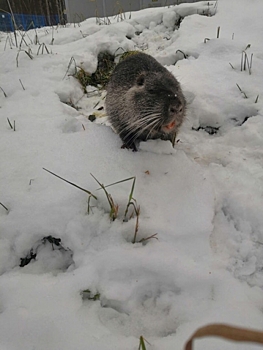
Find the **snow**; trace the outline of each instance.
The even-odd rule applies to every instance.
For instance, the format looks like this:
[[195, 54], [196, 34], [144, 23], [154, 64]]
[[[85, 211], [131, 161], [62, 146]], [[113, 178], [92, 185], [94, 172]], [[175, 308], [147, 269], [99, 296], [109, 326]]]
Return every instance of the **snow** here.
[[[0, 33], [0, 86], [4, 91], [0, 90], [0, 151], [1, 157], [0, 192], [0, 207], [0, 350], [33, 349], [67, 350], [78, 349], [138, 349], [140, 334], [152, 345], [146, 344], [147, 349], [182, 349], [186, 341], [197, 328], [208, 323], [222, 322], [261, 330], [263, 326], [262, 303], [263, 276], [262, 272], [263, 250], [263, 168], [263, 110], [262, 89], [263, 51], [262, 0], [221, 0], [216, 3], [206, 1], [167, 8], [146, 9], [128, 14], [123, 22], [111, 17], [111, 25], [98, 25], [93, 17], [79, 24], [33, 30], [26, 33], [23, 41], [18, 37], [22, 50], [32, 49], [32, 61], [23, 50], [19, 54], [12, 34]], [[145, 50], [170, 70], [180, 82], [188, 103], [186, 120], [180, 132], [174, 150], [169, 142], [153, 140], [141, 144], [137, 153], [121, 149], [121, 141], [108, 125], [104, 112], [96, 109], [104, 103], [103, 96], [92, 87], [86, 97], [74, 76], [75, 64], [92, 73], [96, 70], [98, 53], [108, 50], [111, 54], [134, 49]], [[105, 185], [136, 176], [134, 196], [140, 209], [137, 243], [133, 244], [136, 218], [122, 222], [132, 184], [130, 180], [108, 188], [119, 209], [118, 219], [110, 221], [108, 200], [90, 173]], [[237, 349], [236, 344], [212, 338], [196, 341], [195, 349]], [[99, 200], [91, 199], [91, 210], [88, 216], [88, 194], [45, 172], [43, 167], [95, 194]], [[241, 70], [241, 54], [245, 49], [249, 59], [253, 53], [252, 72]], [[20, 267], [21, 258], [28, 256], [31, 248], [38, 254], [27, 266]], [[42, 239], [50, 236], [61, 239], [61, 247]], [[91, 298], [99, 293], [99, 300], [84, 298], [83, 291], [89, 289]], [[238, 349], [257, 349], [256, 345], [239, 344]], [[36, 32], [40, 44], [45, 44], [50, 54], [35, 44]], [[88, 120], [89, 114], [100, 115], [95, 123]], [[178, 29], [174, 24], [180, 16], [184, 17]], [[82, 108], [77, 110], [69, 106], [66, 102]], [[7, 117], [15, 127], [15, 131], [10, 128]], [[248, 97], [239, 91], [237, 83]], [[215, 37], [220, 26], [219, 38]]]

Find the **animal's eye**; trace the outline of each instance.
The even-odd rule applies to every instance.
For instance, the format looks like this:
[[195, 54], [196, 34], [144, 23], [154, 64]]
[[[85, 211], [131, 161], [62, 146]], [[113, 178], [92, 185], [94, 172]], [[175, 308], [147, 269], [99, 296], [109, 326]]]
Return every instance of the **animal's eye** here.
[[171, 107], [170, 106], [170, 111], [171, 113], [175, 113], [176, 112], [175, 108]]
[[183, 111], [183, 107], [180, 107], [179, 112], [181, 113]]
[[154, 89], [150, 89], [147, 91], [151, 94], [155, 94], [156, 92]]
[[139, 86], [143, 86], [145, 81], [145, 76], [144, 75], [140, 75], [137, 79], [137, 85]]

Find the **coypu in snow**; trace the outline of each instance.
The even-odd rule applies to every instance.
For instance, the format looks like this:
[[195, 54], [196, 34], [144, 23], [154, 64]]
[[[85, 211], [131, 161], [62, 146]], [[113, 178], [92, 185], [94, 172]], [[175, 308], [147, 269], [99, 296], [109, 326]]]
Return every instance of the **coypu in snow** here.
[[184, 119], [186, 102], [179, 83], [171, 73], [151, 56], [140, 52], [131, 55], [119, 63], [115, 68], [111, 76], [107, 86], [106, 105], [106, 112], [113, 127], [124, 143], [123, 147], [132, 149], [137, 152], [138, 142], [154, 139], [170, 140], [174, 146], [176, 134]]

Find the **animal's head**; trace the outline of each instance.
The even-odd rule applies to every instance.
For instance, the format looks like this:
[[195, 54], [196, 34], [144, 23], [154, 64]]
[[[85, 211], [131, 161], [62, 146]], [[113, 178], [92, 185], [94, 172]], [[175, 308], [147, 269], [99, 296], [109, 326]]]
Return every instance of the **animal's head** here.
[[129, 99], [132, 95], [133, 102], [136, 112], [136, 117], [138, 118], [141, 130], [148, 131], [160, 131], [168, 134], [175, 131], [179, 128], [183, 121], [185, 113], [185, 108], [186, 102], [180, 87], [180, 85], [174, 77], [167, 72], [167, 74], [156, 72], [142, 72], [136, 79], [134, 84], [129, 93]]

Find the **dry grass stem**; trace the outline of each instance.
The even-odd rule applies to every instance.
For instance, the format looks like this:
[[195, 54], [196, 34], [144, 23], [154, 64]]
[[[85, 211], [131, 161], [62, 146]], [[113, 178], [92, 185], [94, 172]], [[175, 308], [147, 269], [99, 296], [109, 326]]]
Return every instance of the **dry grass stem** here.
[[73, 62], [75, 65], [75, 73], [72, 75], [76, 75], [77, 73], [77, 67], [76, 62], [74, 58], [75, 57], [71, 57], [70, 61], [68, 65], [67, 70], [63, 78], [63, 80], [64, 80], [68, 73]]
[[7, 116], [7, 120], [9, 125], [11, 129], [13, 129], [13, 125], [11, 123], [9, 118]]
[[7, 211], [9, 211], [7, 207], [2, 203], [0, 201], [0, 205]]
[[19, 81], [23, 89], [24, 91], [25, 89], [25, 88], [20, 78]]
[[236, 84], [237, 86], [240, 91], [244, 96], [246, 98], [248, 98], [246, 94], [236, 82]]
[[0, 88], [2, 91], [5, 97], [7, 98], [7, 95], [1, 86]]
[[143, 238], [138, 242], [141, 243], [142, 243], [146, 241], [154, 238], [154, 239], [158, 240], [158, 238], [156, 236], [159, 234], [157, 233], [154, 234], [148, 237], [144, 238]]
[[217, 38], [219, 38], [220, 34], [220, 25], [217, 29]]
[[192, 350], [193, 346], [192, 344], [194, 340], [198, 338], [209, 337], [213, 336], [235, 341], [240, 342], [250, 342], [254, 343], [263, 344], [263, 332], [248, 329], [244, 328], [234, 327], [229, 325], [223, 324], [212, 324], [199, 328], [191, 337], [187, 342], [183, 350]]
[[40, 43], [37, 53], [38, 56], [41, 48], [42, 48], [42, 52], [40, 53], [44, 54], [44, 48], [46, 51], [48, 55], [50, 53], [47, 47], [43, 42], [41, 45]]

